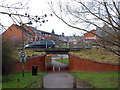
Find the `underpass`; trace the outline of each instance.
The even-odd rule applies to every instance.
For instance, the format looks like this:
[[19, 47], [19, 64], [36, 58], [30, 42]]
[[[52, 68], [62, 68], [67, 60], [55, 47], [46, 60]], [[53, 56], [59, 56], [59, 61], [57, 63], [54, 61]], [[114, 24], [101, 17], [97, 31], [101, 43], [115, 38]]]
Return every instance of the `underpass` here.
[[[53, 72], [57, 72], [60, 71], [58, 72], [63, 71], [68, 71], [69, 70], [69, 66], [70, 65], [66, 64], [56, 61], [56, 59], [60, 59], [62, 55], [63, 58], [68, 58], [68, 55], [66, 54], [58, 54], [58, 56], [54, 57], [53, 56], [49, 57], [49, 61], [48, 63], [47, 56], [46, 57], [46, 61], [45, 68], [46, 66], [46, 71]], [[50, 60], [51, 57], [51, 62]]]

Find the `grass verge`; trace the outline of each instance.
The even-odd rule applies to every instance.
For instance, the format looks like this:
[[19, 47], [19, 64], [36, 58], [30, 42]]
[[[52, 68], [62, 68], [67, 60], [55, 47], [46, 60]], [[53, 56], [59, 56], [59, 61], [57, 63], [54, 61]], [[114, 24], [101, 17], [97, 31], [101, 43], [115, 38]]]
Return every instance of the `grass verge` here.
[[96, 88], [118, 88], [118, 82], [120, 82], [120, 80], [118, 80], [118, 78], [120, 74], [120, 73], [117, 72], [113, 73], [87, 73], [75, 72], [71, 72], [71, 74], [75, 76], [79, 79], [85, 81], [90, 84]]
[[61, 46], [61, 48], [67, 48], [67, 46]]
[[[7, 76], [3, 76], [2, 79], [2, 88], [24, 88], [30, 84], [36, 79], [37, 79], [35, 83], [34, 88], [36, 86], [37, 88], [37, 86], [41, 81], [42, 77], [47, 73], [45, 72], [38, 72], [38, 75], [36, 76], [32, 76], [32, 72], [25, 72], [24, 76], [25, 75], [26, 76], [22, 77], [22, 73], [13, 73]], [[18, 80], [19, 78], [20, 82], [18, 84]], [[31, 88], [33, 88], [33, 86], [28, 87]]]
[[117, 56], [112, 53], [110, 53], [110, 52], [100, 48], [98, 49], [94, 49], [96, 48], [92, 49], [89, 49], [83, 50], [76, 52], [70, 52], [70, 54], [81, 57], [95, 60], [96, 61], [102, 61], [108, 63], [118, 64], [119, 63], [119, 59], [118, 56]]
[[56, 59], [56, 61], [66, 64], [69, 64], [69, 58], [63, 58], [63, 60], [59, 59]]

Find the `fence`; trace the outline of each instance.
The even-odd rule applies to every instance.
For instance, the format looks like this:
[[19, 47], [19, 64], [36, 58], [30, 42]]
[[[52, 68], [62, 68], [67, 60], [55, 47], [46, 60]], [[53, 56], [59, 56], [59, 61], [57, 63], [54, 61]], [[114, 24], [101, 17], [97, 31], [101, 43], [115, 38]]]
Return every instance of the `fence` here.
[[[55, 48], [91, 48], [92, 46], [92, 42], [85, 42], [81, 41], [83, 42], [77, 41], [70, 41], [72, 42], [68, 41], [54, 41], [55, 43]], [[44, 48], [48, 48], [48, 47], [50, 43], [46, 43], [48, 42], [44, 43]], [[22, 49], [22, 44], [18, 44], [17, 47], [21, 47]]]
[[91, 48], [92, 47], [92, 43], [90, 42], [86, 42], [88, 43], [75, 41], [70, 42], [68, 41], [69, 42], [65, 41], [55, 41], [56, 47], [57, 48]]

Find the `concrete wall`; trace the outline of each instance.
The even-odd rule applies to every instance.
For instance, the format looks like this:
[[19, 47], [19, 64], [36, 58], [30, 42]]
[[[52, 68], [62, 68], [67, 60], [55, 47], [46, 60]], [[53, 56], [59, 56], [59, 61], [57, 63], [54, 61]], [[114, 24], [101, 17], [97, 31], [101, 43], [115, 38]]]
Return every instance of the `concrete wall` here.
[[[31, 72], [32, 71], [32, 67], [33, 65], [37, 65], [38, 67], [38, 71], [45, 71], [45, 56], [40, 56], [36, 57], [28, 58], [26, 61], [26, 63], [24, 63], [24, 71], [27, 72]], [[15, 72], [22, 72], [22, 63], [18, 62], [14, 65], [14, 66], [12, 71]]]
[[118, 72], [118, 69], [120, 71], [118, 68], [118, 65], [109, 64], [105, 63], [99, 62], [88, 60], [78, 57], [71, 55], [69, 55], [69, 67], [70, 71], [75, 72], [87, 72], [96, 73], [111, 72]]

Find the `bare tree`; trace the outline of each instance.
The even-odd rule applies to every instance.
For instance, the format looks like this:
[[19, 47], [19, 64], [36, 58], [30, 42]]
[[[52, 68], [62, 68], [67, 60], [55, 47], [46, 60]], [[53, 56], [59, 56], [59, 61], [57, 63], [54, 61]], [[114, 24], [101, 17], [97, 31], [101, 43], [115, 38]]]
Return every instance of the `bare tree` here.
[[[120, 18], [120, 13], [119, 9], [120, 5], [118, 1], [111, 0], [106, 2], [104, 1], [106, 0], [101, 1], [97, 0], [95, 0], [92, 2], [83, 2], [80, 0], [69, 0], [71, 1], [61, 2], [63, 1], [56, 3], [52, 2], [48, 4], [50, 5], [52, 11], [56, 17], [57, 17], [70, 27], [87, 32], [90, 32], [91, 34], [90, 30], [88, 29], [95, 27], [96, 27], [96, 30], [100, 33], [92, 33], [94, 35], [98, 37], [100, 42], [101, 41], [108, 44], [105, 44], [98, 42], [97, 45], [106, 49], [110, 51], [119, 56], [120, 56], [119, 50], [118, 49], [120, 46], [120, 40], [119, 42], [120, 34]], [[105, 24], [106, 24], [107, 28], [105, 31], [104, 28], [101, 27]], [[85, 27], [80, 27], [83, 26]], [[118, 48], [113, 48], [116, 47]]]
[[[46, 17], [52, 16], [52, 14], [46, 15], [48, 14], [38, 15], [31, 14], [27, 13], [29, 12], [29, 9], [28, 4], [30, 0], [23, 0], [20, 2], [13, 3], [9, 4], [8, 2], [8, 4], [4, 3], [10, 0], [5, 0], [2, 4], [2, 0], [0, 3], [0, 9], [3, 11], [0, 11], [0, 15], [6, 15], [6, 19], [7, 17], [9, 21], [10, 19], [14, 22], [13, 23], [20, 26], [22, 24], [31, 24], [36, 26], [37, 29], [37, 26], [41, 26], [43, 23], [48, 22], [47, 18]], [[0, 24], [0, 26], [4, 27], [2, 28], [6, 30], [7, 28], [5, 27], [5, 23], [4, 25], [1, 21]], [[4, 18], [0, 17], [0, 21], [1, 20]]]
[[[5, 0], [3, 4], [1, 1], [0, 6], [0, 10], [1, 8], [0, 15], [1, 16], [0, 19], [2, 22], [4, 18], [2, 17], [4, 14], [4, 17], [8, 18], [8, 22], [11, 21], [13, 21], [13, 24], [15, 24], [20, 27], [24, 29], [23, 24], [33, 24], [31, 25], [37, 28], [39, 26], [40, 26], [45, 23], [48, 22], [47, 17], [52, 16], [52, 14], [47, 15], [49, 14], [37, 15], [27, 13], [29, 12], [29, 9], [28, 4], [30, 0], [24, 0], [23, 2], [23, 0], [20, 2], [16, 1], [16, 3], [6, 4], [5, 2], [9, 1], [7, 0], [6, 1]], [[5, 30], [3, 31], [7, 30], [8, 26], [6, 29], [5, 25], [6, 27], [5, 23], [1, 22], [0, 21], [0, 26]], [[22, 41], [21, 43], [16, 41], [17, 46], [20, 44], [22, 44]]]
[[[46, 17], [51, 16], [52, 16], [52, 14], [48, 15], [47, 14], [39, 15], [29, 15], [31, 14], [27, 13], [27, 10], [29, 10], [29, 6], [28, 8], [27, 5], [28, 4], [30, 0], [23, 0], [20, 2], [8, 4], [6, 3], [5, 2], [8, 1], [10, 0], [4, 0], [4, 1], [4, 3], [3, 0], [1, 1], [0, 2], [0, 26], [5, 30], [7, 30], [6, 26], [2, 21], [1, 23], [1, 19], [3, 22], [4, 17], [3, 19], [3, 14], [8, 20], [7, 19], [8, 23], [10, 19], [11, 20], [13, 21], [13, 24], [15, 24], [20, 27], [24, 29], [25, 28], [21, 26], [24, 24], [34, 24], [34, 23], [38, 25], [39, 23], [39, 26], [48, 21], [46, 18]], [[12, 44], [10, 39], [8, 39], [12, 36], [9, 37], [9, 35], [7, 39], [3, 39], [1, 44], [0, 45], [1, 47], [2, 45], [2, 66], [3, 74], [11, 73], [10, 72], [12, 65], [13, 67], [13, 62], [17, 61], [15, 59], [17, 58], [13, 58], [16, 56], [13, 53], [15, 49], [12, 47], [14, 47], [13, 42]], [[19, 44], [17, 43], [21, 43], [17, 41], [16, 43]], [[23, 40], [23, 44], [24, 46], [24, 42]], [[1, 28], [0, 30], [2, 30]], [[1, 71], [0, 73], [1, 75]]]

